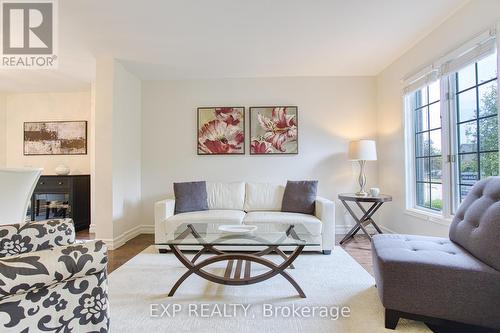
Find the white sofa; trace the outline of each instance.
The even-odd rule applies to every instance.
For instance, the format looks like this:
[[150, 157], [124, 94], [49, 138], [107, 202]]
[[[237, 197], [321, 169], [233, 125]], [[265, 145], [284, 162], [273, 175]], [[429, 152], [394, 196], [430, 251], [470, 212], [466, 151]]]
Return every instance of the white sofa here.
[[[285, 187], [281, 185], [265, 183], [246, 183], [242, 182], [224, 183], [207, 183], [207, 193], [209, 210], [184, 213], [174, 215], [175, 199], [166, 199], [155, 203], [155, 244], [165, 242], [166, 235], [182, 223], [206, 223], [229, 224], [263, 225], [267, 228], [271, 227], [282, 231], [289, 224], [302, 224], [312, 235], [320, 246], [305, 246], [304, 251], [321, 251], [325, 254], [330, 254], [335, 242], [335, 207], [333, 202], [317, 196], [315, 206], [315, 215], [302, 214], [298, 213], [281, 212], [281, 205]], [[160, 252], [165, 252], [168, 246], [156, 245]]]

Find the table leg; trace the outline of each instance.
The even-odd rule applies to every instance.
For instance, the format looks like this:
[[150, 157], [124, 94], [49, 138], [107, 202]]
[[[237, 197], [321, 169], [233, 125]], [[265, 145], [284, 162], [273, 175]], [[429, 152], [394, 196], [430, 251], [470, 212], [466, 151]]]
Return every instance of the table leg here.
[[[291, 266], [293, 262], [303, 250], [304, 245], [299, 246], [288, 256], [285, 255], [286, 259], [282, 263], [278, 265], [269, 260], [253, 254], [239, 253], [230, 254], [228, 253], [217, 254], [196, 264], [187, 258], [176, 245], [169, 245], [173, 253], [188, 270], [179, 279], [174, 285], [168, 295], [169, 297], [173, 296], [181, 284], [191, 275], [195, 274], [209, 281], [225, 285], [249, 285], [267, 280], [277, 275], [283, 276], [296, 290], [301, 298], [307, 297], [304, 292], [296, 281], [285, 271], [287, 267]], [[224, 276], [218, 276], [203, 270], [204, 267], [220, 261], [227, 261], [228, 263]], [[251, 261], [270, 268], [270, 270], [266, 272], [252, 277], [250, 273], [250, 269]], [[234, 276], [230, 277], [233, 269], [234, 261], [236, 261], [236, 268]]]
[[364, 213], [360, 220], [349, 206], [347, 202], [343, 200], [341, 200], [341, 201], [355, 221], [356, 224], [349, 232], [341, 241], [340, 243], [341, 245], [347, 241], [348, 239], [353, 238], [356, 233], [361, 229], [365, 234], [369, 235], [366, 230], [362, 224], [367, 218], [375, 206], [377, 204], [373, 204], [367, 212], [363, 207], [362, 210]]
[[[375, 222], [372, 218], [372, 217], [378, 209], [382, 206], [383, 202], [381, 202], [373, 205], [369, 208], [372, 208], [373, 210], [371, 213], [370, 211], [366, 220], [369, 220], [371, 224], [372, 224], [379, 234], [380, 234], [384, 233], [382, 231]], [[356, 202], [359, 208], [366, 214], [366, 211], [362, 205], [358, 202]]]
[[356, 201], [357, 206], [359, 207], [363, 214], [361, 218], [358, 218], [352, 209], [345, 200], [341, 200], [341, 201], [351, 216], [355, 221], [356, 224], [340, 242], [340, 245], [344, 243], [348, 240], [354, 237], [355, 234], [361, 229], [365, 235], [371, 240], [371, 236], [363, 224], [367, 222], [374, 225], [375, 228], [378, 233], [383, 233], [380, 229], [372, 219], [373, 214], [381, 207], [382, 203], [377, 202], [372, 204], [368, 210], [365, 209], [361, 204], [361, 203]]
[[381, 234], [383, 233], [383, 232], [375, 222], [371, 219], [371, 223], [380, 235]]
[[[274, 253], [275, 252], [279, 255], [285, 260], [287, 260], [288, 257], [287, 256], [283, 251], [276, 246], [274, 249]], [[289, 265], [290, 269], [295, 269], [294, 265], [292, 264]]]
[[360, 229], [358, 225], [356, 224], [344, 237], [340, 242], [341, 245], [356, 234], [359, 230]]

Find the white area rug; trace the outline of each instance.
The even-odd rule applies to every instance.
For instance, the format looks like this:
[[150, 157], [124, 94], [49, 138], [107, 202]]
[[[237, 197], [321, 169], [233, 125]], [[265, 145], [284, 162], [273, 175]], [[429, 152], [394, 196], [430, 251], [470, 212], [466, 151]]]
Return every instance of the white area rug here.
[[[180, 287], [174, 297], [166, 297], [170, 289], [186, 269], [172, 254], [159, 254], [154, 247], [150, 247], [109, 275], [110, 292], [111, 332], [208, 332], [212, 333], [231, 332], [353, 332], [395, 332], [384, 328], [383, 308], [378, 298], [373, 277], [340, 247], [336, 247], [330, 256], [318, 254], [302, 254], [294, 263], [296, 268], [288, 271], [298, 282], [308, 297], [304, 299], [298, 297], [296, 291], [284, 278], [279, 275], [265, 282], [247, 286], [224, 286], [209, 282], [195, 275], [190, 276]], [[396, 332], [431, 332], [426, 326], [420, 323], [401, 320]], [[351, 315], [343, 317], [335, 311], [341, 311], [342, 307], [349, 307]], [[213, 272], [224, 273], [224, 266], [213, 267]], [[265, 257], [279, 262], [278, 255]], [[298, 307], [299, 315], [292, 313]]]

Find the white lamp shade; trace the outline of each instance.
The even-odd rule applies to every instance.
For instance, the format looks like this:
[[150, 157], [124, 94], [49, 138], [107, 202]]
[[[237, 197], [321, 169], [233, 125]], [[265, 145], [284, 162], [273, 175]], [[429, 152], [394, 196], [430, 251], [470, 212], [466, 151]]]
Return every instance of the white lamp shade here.
[[364, 160], [370, 161], [371, 160], [377, 160], [376, 143], [372, 140], [357, 140], [355, 141], [351, 141], [349, 144], [348, 158], [353, 161]]

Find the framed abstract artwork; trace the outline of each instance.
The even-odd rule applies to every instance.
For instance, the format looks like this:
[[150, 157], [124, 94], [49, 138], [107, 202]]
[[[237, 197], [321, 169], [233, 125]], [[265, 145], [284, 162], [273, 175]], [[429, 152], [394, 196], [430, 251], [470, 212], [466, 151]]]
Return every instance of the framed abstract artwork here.
[[52, 121], [50, 122], [24, 122], [24, 155], [87, 155], [87, 121]]
[[298, 154], [298, 108], [295, 106], [273, 106], [269, 107], [250, 107], [250, 155], [256, 155], [279, 154]]
[[245, 154], [245, 107], [200, 107], [197, 111], [197, 126], [198, 131], [197, 140], [197, 151], [198, 155], [234, 155]]

